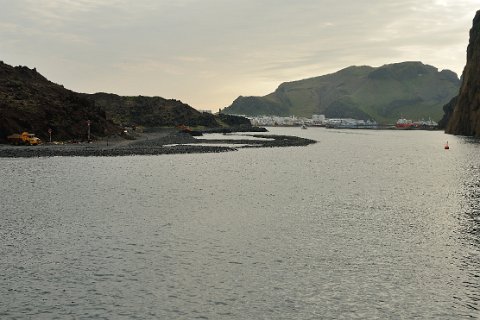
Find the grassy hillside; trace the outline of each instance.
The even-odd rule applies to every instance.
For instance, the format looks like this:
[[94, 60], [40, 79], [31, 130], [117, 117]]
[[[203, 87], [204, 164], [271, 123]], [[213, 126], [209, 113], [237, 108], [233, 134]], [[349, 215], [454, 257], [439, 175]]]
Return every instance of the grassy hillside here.
[[458, 93], [459, 80], [456, 74], [447, 70], [439, 72], [436, 68], [417, 62], [404, 62], [375, 68], [367, 66], [349, 67], [335, 73], [313, 78], [280, 84], [275, 92], [263, 97], [240, 97], [224, 110], [225, 113], [252, 115], [292, 115], [309, 117], [313, 114], [325, 114], [328, 118], [339, 117], [352, 117], [362, 119], [374, 119], [380, 122], [392, 122], [402, 116], [414, 119], [430, 117], [438, 121], [443, 115], [442, 106]]

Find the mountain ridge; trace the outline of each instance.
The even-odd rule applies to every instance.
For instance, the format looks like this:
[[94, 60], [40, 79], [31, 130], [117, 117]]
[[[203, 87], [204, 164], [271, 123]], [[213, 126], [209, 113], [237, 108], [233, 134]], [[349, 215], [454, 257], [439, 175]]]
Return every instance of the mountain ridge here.
[[390, 64], [379, 67], [363, 66], [351, 66], [330, 74], [282, 83], [275, 91], [262, 97], [238, 97], [230, 106], [225, 108], [223, 112], [233, 114], [253, 115], [305, 116], [309, 117], [313, 114], [324, 114], [328, 117], [349, 117], [363, 119], [373, 119], [381, 122], [397, 120], [401, 115], [415, 117], [431, 117], [439, 120], [443, 114], [442, 108], [456, 93], [459, 87], [460, 81], [455, 73], [449, 70], [440, 71], [434, 67], [417, 61]]

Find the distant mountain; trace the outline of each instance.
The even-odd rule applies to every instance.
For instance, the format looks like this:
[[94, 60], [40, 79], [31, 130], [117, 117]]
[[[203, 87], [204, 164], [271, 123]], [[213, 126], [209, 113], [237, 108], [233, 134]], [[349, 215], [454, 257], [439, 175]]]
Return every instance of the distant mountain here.
[[329, 118], [341, 118], [374, 119], [380, 122], [394, 122], [402, 115], [412, 119], [429, 118], [439, 120], [443, 114], [442, 107], [453, 97], [457, 94], [460, 83], [458, 77], [454, 72], [447, 70], [440, 71], [436, 68], [419, 62], [405, 62], [386, 65], [377, 68], [366, 66], [354, 66], [346, 68], [335, 73], [308, 79], [284, 83], [279, 86], [274, 92], [263, 97], [239, 97], [228, 107], [223, 110], [224, 113], [254, 116], [259, 115], [272, 115], [287, 116], [292, 115], [309, 117], [313, 114], [324, 114]]
[[114, 131], [118, 129], [115, 125], [107, 120], [104, 111], [83, 95], [66, 89], [62, 86], [49, 81], [35, 70], [23, 66], [13, 67], [0, 61], [0, 140], [4, 139], [6, 135], [27, 131], [32, 132], [44, 139], [48, 136], [48, 129], [52, 128], [55, 139], [66, 139], [73, 138], [82, 139], [87, 137], [87, 120], [91, 120], [91, 135], [104, 135], [104, 131]]
[[443, 120], [447, 123], [446, 132], [448, 133], [457, 134], [480, 137], [480, 9], [473, 20], [473, 25], [470, 31], [470, 38], [467, 50], [467, 61], [463, 72], [461, 88], [457, 97], [444, 107], [445, 115]]

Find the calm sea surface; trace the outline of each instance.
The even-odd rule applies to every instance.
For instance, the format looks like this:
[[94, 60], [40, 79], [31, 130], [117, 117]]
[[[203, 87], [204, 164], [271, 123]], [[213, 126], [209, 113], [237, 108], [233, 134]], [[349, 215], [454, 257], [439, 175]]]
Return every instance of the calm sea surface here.
[[[228, 153], [101, 158], [89, 157], [22, 159], [0, 159], [0, 319], [476, 319], [480, 318], [480, 147], [479, 141], [427, 131], [379, 131], [284, 128], [272, 128], [271, 133], [303, 136], [320, 141], [314, 145], [292, 148], [246, 149]], [[447, 139], [451, 149], [443, 150]]]

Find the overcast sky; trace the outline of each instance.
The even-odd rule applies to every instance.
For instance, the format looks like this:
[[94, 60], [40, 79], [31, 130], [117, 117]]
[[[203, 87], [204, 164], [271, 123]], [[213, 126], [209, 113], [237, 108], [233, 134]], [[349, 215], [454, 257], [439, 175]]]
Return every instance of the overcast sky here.
[[465, 64], [468, 36], [476, 10], [480, 9], [478, 0], [170, 0], [0, 0], [0, 60], [12, 65], [25, 65], [36, 69], [50, 80], [75, 91], [91, 93], [103, 91], [125, 95], [144, 95], [178, 99], [198, 109], [211, 109], [215, 111], [228, 105], [240, 95], [265, 95], [275, 90], [279, 83], [332, 73], [350, 65], [369, 65], [374, 66], [405, 61], [421, 61], [441, 69], [449, 69], [460, 75]]

